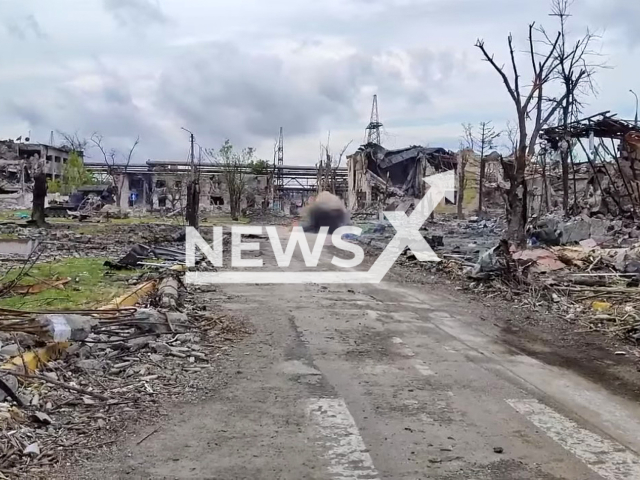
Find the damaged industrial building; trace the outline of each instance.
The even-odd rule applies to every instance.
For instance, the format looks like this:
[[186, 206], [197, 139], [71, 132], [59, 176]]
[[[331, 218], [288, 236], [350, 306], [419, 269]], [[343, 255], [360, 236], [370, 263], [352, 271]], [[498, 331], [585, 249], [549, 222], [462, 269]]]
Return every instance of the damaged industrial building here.
[[393, 197], [397, 199], [409, 198], [418, 199], [422, 198], [428, 187], [423, 180], [426, 176], [456, 168], [457, 161], [454, 153], [442, 148], [428, 148], [417, 146], [396, 150], [387, 150], [378, 144], [367, 144], [359, 148], [355, 153], [348, 157], [348, 203], [350, 210], [355, 211], [369, 208], [373, 206], [383, 207], [388, 198]]

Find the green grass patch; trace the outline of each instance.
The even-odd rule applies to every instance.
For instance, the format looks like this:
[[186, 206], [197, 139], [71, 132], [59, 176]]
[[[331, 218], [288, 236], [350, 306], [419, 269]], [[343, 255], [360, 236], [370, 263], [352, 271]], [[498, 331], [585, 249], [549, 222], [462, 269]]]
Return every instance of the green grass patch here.
[[[102, 306], [131, 288], [126, 282], [127, 278], [140, 272], [136, 271], [119, 271], [112, 275], [104, 275], [112, 271], [103, 265], [107, 258], [71, 258], [54, 262], [35, 265], [20, 282], [21, 285], [31, 285], [39, 283], [41, 279], [51, 280], [55, 278], [71, 278], [71, 281], [64, 286], [64, 290], [50, 289], [36, 294], [24, 295], [16, 295], [0, 299], [0, 307], [26, 310], [30, 309], [47, 310], [94, 308]], [[5, 283], [15, 279], [20, 269], [14, 269], [1, 281]]]

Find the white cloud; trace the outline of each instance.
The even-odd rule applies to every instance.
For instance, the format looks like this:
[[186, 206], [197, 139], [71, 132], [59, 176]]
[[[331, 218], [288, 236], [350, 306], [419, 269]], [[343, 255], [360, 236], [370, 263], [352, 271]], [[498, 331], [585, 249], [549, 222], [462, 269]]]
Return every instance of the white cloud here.
[[166, 23], [167, 19], [159, 4], [151, 0], [104, 0], [104, 5], [107, 11], [111, 13], [120, 24], [137, 28], [144, 28], [150, 23]]
[[[512, 30], [520, 51], [526, 48], [527, 25], [535, 19], [553, 30], [547, 2], [528, 0], [332, 0], [323, 1], [299, 0], [229, 2], [221, 0], [193, 0], [188, 3], [172, 0], [94, 0], [86, 2], [33, 0], [32, 4], [4, 4], [0, 40], [5, 46], [0, 74], [0, 138], [31, 129], [35, 138], [46, 141], [50, 130], [99, 131], [123, 148], [141, 135], [140, 158], [184, 158], [185, 146], [182, 125], [194, 131], [202, 145], [216, 147], [227, 136], [238, 146], [254, 145], [261, 156], [271, 160], [273, 140], [280, 126], [284, 126], [290, 162], [315, 163], [319, 144], [331, 129], [336, 151], [353, 138], [355, 148], [365, 133], [372, 94], [377, 93], [388, 146], [397, 147], [412, 143], [457, 147], [461, 123], [489, 120], [500, 126], [513, 116], [513, 107], [500, 80], [473, 45], [479, 36], [502, 63], [508, 58], [506, 36]], [[611, 69], [599, 73], [600, 97], [591, 100], [590, 109], [619, 111], [621, 116], [632, 117], [633, 102], [627, 91], [640, 76], [640, 68], [630, 55], [637, 51], [639, 12], [635, 3], [618, 0], [615, 9], [606, 0], [576, 0], [570, 30], [578, 36], [587, 25], [605, 32], [603, 44]], [[24, 20], [37, 14], [36, 24]], [[523, 53], [523, 66], [529, 63]]]

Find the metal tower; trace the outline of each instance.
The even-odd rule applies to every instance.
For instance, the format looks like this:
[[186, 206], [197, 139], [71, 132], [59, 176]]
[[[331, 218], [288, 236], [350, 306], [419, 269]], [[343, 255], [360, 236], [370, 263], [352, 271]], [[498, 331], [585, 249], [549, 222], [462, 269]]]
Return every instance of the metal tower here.
[[283, 186], [283, 177], [282, 173], [283, 159], [283, 129], [284, 128], [280, 127], [279, 137], [277, 149], [277, 164], [279, 168], [277, 172], [278, 186], [281, 189]]
[[373, 98], [370, 121], [369, 125], [366, 127], [365, 144], [372, 143], [376, 144], [381, 145], [381, 139], [380, 130], [383, 125], [379, 120], [378, 108], [377, 95], [374, 95]]
[[283, 144], [283, 128], [280, 127], [279, 135], [274, 158], [275, 179], [274, 196], [274, 203], [277, 202], [276, 208], [281, 210], [284, 190], [284, 178], [282, 168], [284, 163]]

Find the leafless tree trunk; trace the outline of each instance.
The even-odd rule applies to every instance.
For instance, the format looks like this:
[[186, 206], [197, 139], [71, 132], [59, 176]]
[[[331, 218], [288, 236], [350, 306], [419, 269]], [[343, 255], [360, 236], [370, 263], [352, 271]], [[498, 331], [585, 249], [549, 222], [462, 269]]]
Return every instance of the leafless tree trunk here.
[[486, 175], [486, 155], [488, 151], [494, 147], [494, 141], [500, 136], [501, 132], [495, 132], [495, 129], [491, 126], [491, 122], [480, 122], [480, 137], [478, 140], [480, 147], [480, 163], [479, 186], [478, 212], [480, 215], [483, 211], [484, 189], [484, 183]]
[[547, 164], [548, 166], [547, 157], [547, 149], [538, 153], [539, 157], [539, 163], [541, 167], [541, 172], [543, 184], [543, 188], [542, 192], [544, 201], [545, 211], [546, 212], [550, 211], [550, 207], [549, 198], [550, 196], [549, 191], [549, 187], [547, 175]]
[[188, 225], [195, 228], [198, 228], [199, 220], [198, 216], [200, 195], [200, 187], [198, 179], [196, 178], [190, 180], [187, 186], [187, 206], [185, 216]]
[[511, 121], [507, 121], [505, 132], [506, 132], [506, 138], [508, 141], [508, 143], [502, 146], [509, 150], [509, 156], [515, 157], [519, 136], [518, 128], [516, 124]]
[[[102, 135], [95, 133], [91, 136], [90, 140], [100, 151], [106, 166], [107, 174], [111, 181], [112, 185], [116, 187], [116, 201], [119, 209], [121, 208], [122, 192], [127, 176], [128, 170], [135, 150], [139, 143], [139, 138], [138, 136], [126, 156], [120, 155], [123, 158], [124, 162], [120, 164], [117, 163], [118, 152], [114, 149], [107, 150], [104, 144], [104, 139]], [[119, 174], [119, 182], [117, 177]]]
[[466, 170], [470, 156], [473, 155], [473, 150], [463, 149], [458, 153], [458, 173], [457, 202], [457, 219], [464, 219], [464, 210], [463, 212], [466, 184]]
[[[561, 103], [561, 115], [560, 122], [566, 131], [570, 122], [578, 117], [582, 107], [581, 96], [595, 93], [593, 81], [593, 75], [598, 68], [604, 68], [605, 64], [598, 64], [591, 60], [599, 55], [589, 49], [598, 36], [588, 31], [574, 43], [567, 38], [567, 22], [570, 15], [569, 10], [574, 0], [552, 0], [551, 15], [559, 19], [559, 41], [553, 42], [542, 27], [538, 30], [545, 36], [545, 43], [549, 46], [553, 46], [553, 57], [558, 66], [552, 77], [559, 82], [564, 94]], [[572, 144], [570, 138], [564, 137], [565, 146], [560, 150], [563, 192], [563, 209], [566, 214], [569, 210], [569, 161], [572, 157]]]
[[508, 44], [513, 75], [513, 82], [508, 79], [503, 67], [499, 66], [485, 48], [484, 41], [478, 40], [476, 45], [481, 51], [485, 60], [489, 62], [501, 78], [516, 108], [519, 135], [513, 168], [504, 168], [506, 177], [510, 183], [507, 199], [506, 211], [508, 224], [506, 234], [506, 239], [522, 247], [525, 243], [525, 229], [527, 221], [527, 187], [525, 175], [529, 157], [528, 152], [534, 146], [542, 125], [546, 124], [556, 110], [563, 99], [549, 111], [544, 118], [537, 118], [529, 139], [528, 133], [527, 118], [529, 110], [540, 89], [548, 82], [557, 67], [557, 63], [553, 59], [553, 53], [556, 45], [560, 38], [560, 32], [550, 50], [538, 63], [534, 45], [533, 32], [534, 24], [530, 24], [529, 29], [529, 38], [530, 54], [533, 71], [533, 77], [529, 92], [525, 95], [521, 94], [520, 77], [515, 56], [512, 34], [508, 38]]
[[47, 192], [47, 182], [46, 175], [41, 167], [34, 177], [32, 212], [31, 218], [38, 228], [42, 228], [47, 226], [45, 215], [45, 203]]

